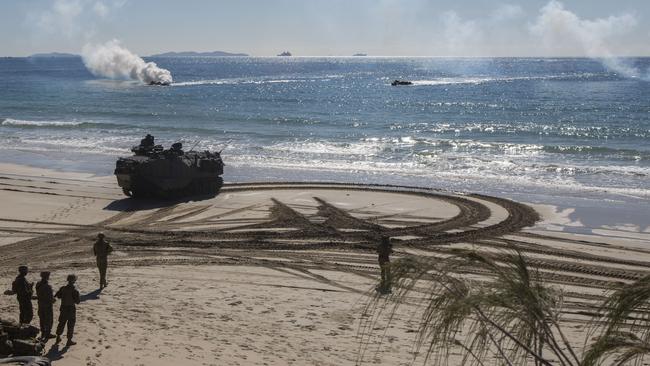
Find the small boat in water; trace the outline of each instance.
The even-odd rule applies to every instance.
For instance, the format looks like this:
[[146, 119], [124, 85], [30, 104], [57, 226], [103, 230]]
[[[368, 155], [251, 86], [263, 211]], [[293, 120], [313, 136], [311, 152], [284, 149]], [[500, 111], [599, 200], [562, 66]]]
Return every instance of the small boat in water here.
[[391, 83], [392, 86], [412, 85], [414, 84], [410, 81], [400, 80], [398, 80], [397, 79], [392, 82]]

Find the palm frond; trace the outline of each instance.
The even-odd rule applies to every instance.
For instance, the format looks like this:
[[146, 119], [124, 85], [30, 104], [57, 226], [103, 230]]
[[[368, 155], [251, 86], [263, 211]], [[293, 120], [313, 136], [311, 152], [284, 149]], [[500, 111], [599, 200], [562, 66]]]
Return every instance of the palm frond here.
[[588, 366], [597, 365], [612, 357], [616, 356], [616, 362], [621, 365], [627, 363], [640, 364], [650, 352], [650, 276], [646, 276], [637, 281], [623, 286], [609, 295], [600, 307], [600, 312], [592, 321], [592, 333], [600, 332], [596, 341], [589, 346], [584, 358], [584, 364]]
[[[541, 354], [544, 348], [561, 360], [561, 365], [578, 365], [577, 359], [566, 339], [556, 339], [562, 296], [561, 292], [544, 284], [538, 271], [530, 268], [524, 256], [516, 251], [492, 255], [466, 250], [455, 250], [452, 257], [429, 259], [410, 257], [393, 262], [393, 293], [391, 300], [390, 321], [399, 307], [409, 300], [419, 299], [419, 304], [423, 305], [415, 347], [417, 352], [425, 348], [425, 362], [433, 358], [434, 364], [444, 364], [453, 349], [462, 353], [462, 365], [480, 364], [481, 360], [491, 353], [508, 364], [522, 364], [533, 358], [540, 364], [551, 365]], [[458, 274], [477, 272], [486, 274], [487, 280]], [[461, 331], [465, 334], [463, 341], [458, 341]]]
[[614, 357], [614, 364], [621, 365], [632, 362], [640, 362], [645, 354], [650, 353], [650, 343], [634, 334], [629, 332], [612, 331], [605, 334], [597, 339], [595, 343], [591, 345], [583, 360], [583, 366], [592, 366], [599, 365], [608, 360], [609, 357]]
[[650, 304], [650, 274], [633, 283], [624, 286], [608, 297], [601, 307], [608, 332], [615, 330], [623, 325], [640, 325], [646, 328], [650, 325], [650, 320], [647, 316], [633, 317], [630, 316], [645, 307], [646, 313]]

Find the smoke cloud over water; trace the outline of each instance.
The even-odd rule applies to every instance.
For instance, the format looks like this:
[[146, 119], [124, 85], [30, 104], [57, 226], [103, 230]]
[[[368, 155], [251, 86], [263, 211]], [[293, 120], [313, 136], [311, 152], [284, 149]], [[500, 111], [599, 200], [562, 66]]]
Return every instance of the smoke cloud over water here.
[[82, 51], [83, 62], [90, 72], [94, 75], [114, 79], [130, 79], [139, 81], [146, 84], [170, 85], [173, 80], [169, 70], [158, 67], [155, 62], [146, 62], [140, 57], [134, 54], [125, 48], [115, 39], [104, 44], [98, 45], [86, 45]]
[[630, 14], [625, 14], [590, 20], [581, 18], [576, 14], [566, 9], [561, 2], [553, 0], [540, 9], [539, 15], [535, 22], [529, 27], [532, 34], [540, 37], [545, 47], [554, 53], [565, 54], [574, 54], [578, 50], [583, 52], [588, 57], [600, 60], [605, 67], [625, 77], [639, 78], [650, 80], [649, 70], [643, 71], [629, 64], [625, 60], [615, 56], [608, 45], [613, 37], [624, 35], [637, 25], [637, 18]]

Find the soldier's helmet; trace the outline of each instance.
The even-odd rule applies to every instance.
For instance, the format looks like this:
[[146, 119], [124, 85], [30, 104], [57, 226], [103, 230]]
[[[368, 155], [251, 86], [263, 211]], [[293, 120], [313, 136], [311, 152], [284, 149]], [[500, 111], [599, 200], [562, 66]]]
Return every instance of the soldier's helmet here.
[[27, 273], [28, 271], [28, 267], [26, 265], [22, 265], [18, 267], [19, 274], [20, 273]]
[[49, 279], [50, 275], [50, 271], [42, 271], [40, 274], [41, 278], [44, 279]]
[[105, 236], [103, 232], [101, 232], [97, 234], [97, 236], [99, 239], [103, 239]]
[[67, 281], [68, 283], [72, 283], [76, 282], [77, 277], [75, 276], [77, 275], [71, 274], [67, 276]]

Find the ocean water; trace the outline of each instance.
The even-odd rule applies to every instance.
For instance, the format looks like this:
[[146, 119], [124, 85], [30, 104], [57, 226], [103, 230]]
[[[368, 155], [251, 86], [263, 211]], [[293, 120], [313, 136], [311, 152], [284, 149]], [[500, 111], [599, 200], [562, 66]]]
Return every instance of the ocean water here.
[[[116, 156], [129, 154], [129, 148], [149, 132], [165, 145], [181, 140], [187, 148], [222, 150], [226, 165], [225, 181], [260, 180], [329, 180], [406, 184], [464, 191], [474, 191], [534, 199], [542, 196], [562, 202], [565, 198], [634, 203], [650, 201], [650, 81], [625, 77], [590, 59], [502, 58], [267, 58], [160, 58], [152, 60], [171, 71], [175, 83], [168, 87], [145, 86], [133, 81], [98, 79], [87, 71], [80, 59], [0, 58], [0, 160], [111, 175]], [[624, 60], [631, 65], [647, 71], [650, 58]], [[394, 87], [389, 84], [392, 79], [412, 80], [413, 86]]]

